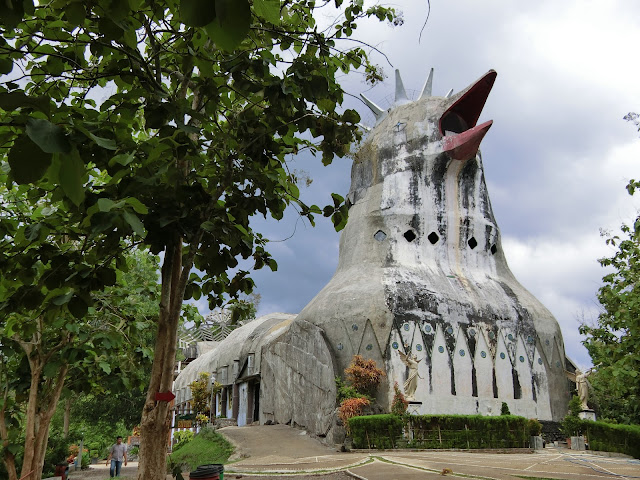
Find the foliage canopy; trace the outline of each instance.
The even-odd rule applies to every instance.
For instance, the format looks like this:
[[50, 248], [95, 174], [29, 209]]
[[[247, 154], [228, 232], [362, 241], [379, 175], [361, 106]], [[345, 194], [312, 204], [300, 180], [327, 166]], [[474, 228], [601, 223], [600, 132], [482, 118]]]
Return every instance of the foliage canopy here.
[[[343, 198], [336, 194], [324, 209], [302, 203], [296, 177], [287, 167], [287, 158], [305, 149], [321, 155], [324, 165], [348, 153], [352, 143], [360, 138], [358, 114], [352, 110], [337, 111], [345, 96], [336, 76], [362, 67], [369, 79], [379, 75], [359, 43], [352, 41], [342, 50], [337, 42], [352, 36], [358, 20], [367, 17], [394, 21], [394, 10], [377, 5], [365, 9], [362, 1], [266, 0], [125, 0], [53, 1], [35, 6], [31, 0], [11, 0], [0, 5], [0, 74], [6, 75], [0, 85], [0, 182], [17, 204], [28, 206], [26, 215], [2, 218], [0, 236], [9, 232], [16, 246], [0, 252], [0, 267], [13, 279], [0, 290], [0, 310], [5, 314], [42, 312], [41, 320], [49, 326], [66, 318], [83, 319], [95, 303], [95, 294], [116, 283], [117, 270], [125, 268], [124, 252], [140, 244], [164, 255], [153, 369], [143, 412], [140, 478], [161, 478], [165, 468], [159, 443], [168, 430], [168, 406], [153, 397], [171, 388], [178, 321], [184, 299], [207, 297], [211, 309], [254, 287], [248, 271], [237, 269], [239, 256], [257, 268], [278, 266], [266, 249], [267, 240], [250, 226], [251, 217], [258, 214], [280, 219], [290, 203], [312, 222], [317, 213], [331, 218], [336, 229], [344, 228], [348, 211]], [[313, 11], [332, 3], [341, 15], [325, 30], [317, 24]]]
[[[604, 267], [608, 267], [612, 271], [603, 277], [603, 286], [599, 289], [597, 297], [604, 310], [593, 325], [583, 323], [580, 327], [580, 333], [587, 337], [583, 342], [588, 351], [597, 370], [590, 378], [595, 390], [597, 403], [602, 416], [623, 423], [640, 423], [640, 343], [640, 215], [631, 225], [623, 224], [621, 228], [622, 235], [609, 235], [606, 239], [607, 244], [617, 249], [613, 256], [600, 259], [599, 263]], [[628, 194], [633, 195], [640, 186], [640, 181], [631, 180], [627, 186]]]

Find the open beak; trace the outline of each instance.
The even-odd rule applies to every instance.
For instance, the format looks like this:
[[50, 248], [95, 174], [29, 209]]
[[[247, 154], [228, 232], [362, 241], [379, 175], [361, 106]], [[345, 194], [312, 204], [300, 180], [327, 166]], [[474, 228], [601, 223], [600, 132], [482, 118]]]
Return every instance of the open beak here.
[[493, 69], [465, 90], [459, 93], [453, 103], [443, 114], [439, 122], [439, 128], [443, 138], [443, 148], [454, 160], [466, 161], [475, 155], [484, 136], [491, 126], [493, 121], [486, 122], [480, 125], [476, 125], [496, 78], [497, 74]]

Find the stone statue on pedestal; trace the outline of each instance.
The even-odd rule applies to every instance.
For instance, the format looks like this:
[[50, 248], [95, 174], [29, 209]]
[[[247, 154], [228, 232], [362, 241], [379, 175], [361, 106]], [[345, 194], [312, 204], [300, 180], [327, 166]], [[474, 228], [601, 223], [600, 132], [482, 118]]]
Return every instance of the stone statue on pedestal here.
[[590, 384], [588, 380], [588, 376], [592, 373], [592, 369], [587, 370], [586, 372], [582, 372], [579, 368], [574, 373], [566, 372], [567, 377], [572, 381], [576, 383], [576, 387], [579, 399], [580, 399], [582, 408], [584, 410], [589, 410], [588, 404]]
[[418, 361], [416, 356], [411, 354], [407, 355], [402, 352], [398, 352], [402, 361], [409, 369], [409, 374], [403, 386], [405, 395], [407, 400], [412, 401], [414, 400], [414, 395], [417, 388], [417, 381], [419, 377], [418, 372]]

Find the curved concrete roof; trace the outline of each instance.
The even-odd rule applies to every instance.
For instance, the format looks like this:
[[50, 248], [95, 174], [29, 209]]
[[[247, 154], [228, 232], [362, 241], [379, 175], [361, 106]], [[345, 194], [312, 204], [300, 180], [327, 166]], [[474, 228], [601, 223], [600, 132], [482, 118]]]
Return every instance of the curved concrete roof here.
[[[276, 339], [286, 332], [289, 326], [297, 315], [282, 313], [272, 313], [261, 317], [243, 326], [236, 329], [210, 351], [193, 360], [178, 376], [175, 381], [174, 389], [178, 394], [178, 402], [183, 401], [191, 397], [189, 384], [196, 380], [199, 372], [216, 372], [220, 367], [228, 366], [228, 375], [226, 384], [234, 383], [236, 379], [246, 376], [246, 366], [247, 356], [251, 353], [255, 354], [252, 375], [258, 374], [260, 370], [262, 347]], [[233, 376], [233, 366], [235, 361], [239, 361], [238, 375], [235, 379]], [[183, 391], [186, 398], [180, 398]]]

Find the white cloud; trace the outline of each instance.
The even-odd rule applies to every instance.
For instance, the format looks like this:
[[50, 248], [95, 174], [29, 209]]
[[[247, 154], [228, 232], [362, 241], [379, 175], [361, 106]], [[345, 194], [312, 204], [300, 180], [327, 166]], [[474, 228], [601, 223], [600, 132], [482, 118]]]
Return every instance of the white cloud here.
[[[451, 87], [459, 91], [492, 67], [499, 75], [481, 118], [494, 120], [494, 125], [482, 144], [485, 172], [494, 211], [503, 235], [503, 247], [516, 278], [548, 307], [561, 324], [568, 354], [583, 366], [590, 360], [580, 344], [577, 316], [594, 317], [598, 314], [594, 298], [604, 273], [596, 259], [610, 253], [599, 234], [600, 227], [616, 231], [621, 223], [634, 218], [640, 199], [629, 197], [624, 188], [629, 178], [639, 178], [640, 140], [633, 127], [621, 119], [629, 111], [640, 110], [640, 64], [637, 60], [637, 35], [640, 25], [640, 2], [565, 0], [543, 0], [535, 2], [456, 0], [433, 2], [430, 19], [418, 44], [418, 37], [426, 16], [426, 2], [406, 0], [393, 2], [404, 12], [405, 26], [394, 28], [366, 21], [355, 31], [363, 40], [383, 50], [402, 73], [406, 89], [419, 91], [430, 68], [435, 66], [434, 93], [442, 95]], [[280, 268], [275, 274], [262, 271], [255, 276], [262, 298], [261, 313], [276, 311], [298, 312], [329, 280], [337, 263], [337, 236], [326, 219], [318, 218], [318, 228], [298, 227], [294, 236], [285, 242], [270, 245]], [[330, 192], [345, 193], [349, 183], [349, 161], [340, 159], [324, 169], [318, 159], [301, 158], [294, 165], [309, 172], [315, 183], [303, 193], [310, 202], [322, 206], [330, 201]], [[386, 68], [388, 80], [370, 90], [359, 75], [344, 79], [347, 90], [356, 95], [362, 92], [383, 106], [393, 93], [393, 72], [382, 56], [373, 53], [375, 61]], [[296, 219], [289, 218], [283, 223], [268, 223], [267, 237], [281, 240], [291, 234]], [[360, 101], [349, 99], [349, 105], [367, 115]]]

